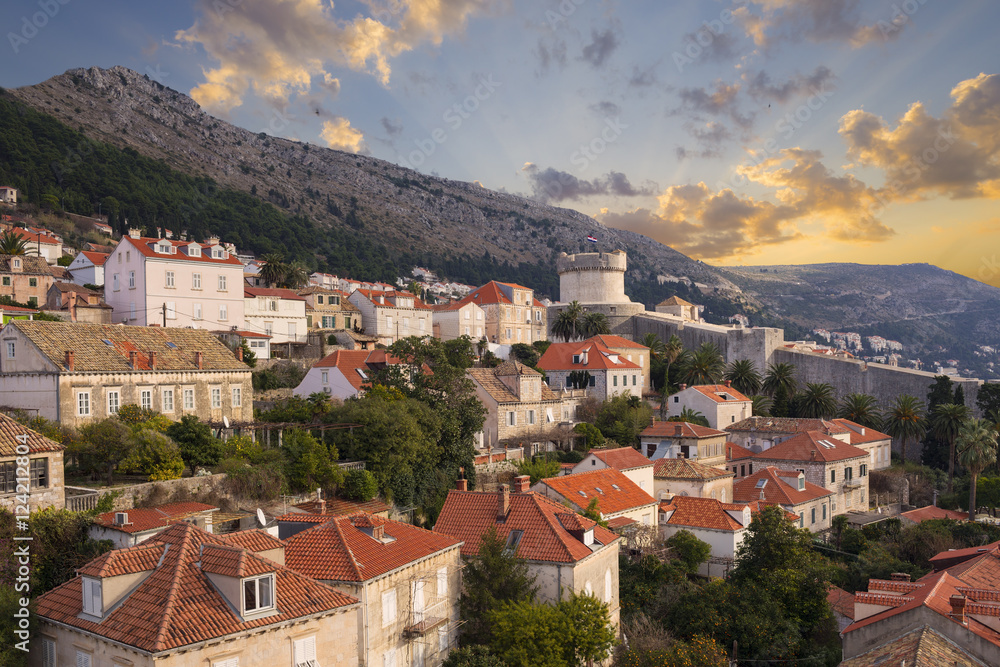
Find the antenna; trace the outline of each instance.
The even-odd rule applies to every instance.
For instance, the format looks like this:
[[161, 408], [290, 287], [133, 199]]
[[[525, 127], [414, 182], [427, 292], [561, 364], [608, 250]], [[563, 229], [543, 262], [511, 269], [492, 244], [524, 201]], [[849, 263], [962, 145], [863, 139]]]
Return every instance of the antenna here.
[[230, 424], [229, 420], [227, 416], [223, 416], [223, 423], [226, 429], [230, 428]]
[[257, 520], [263, 528], [267, 523], [266, 518], [261, 508], [257, 508], [256, 512]]

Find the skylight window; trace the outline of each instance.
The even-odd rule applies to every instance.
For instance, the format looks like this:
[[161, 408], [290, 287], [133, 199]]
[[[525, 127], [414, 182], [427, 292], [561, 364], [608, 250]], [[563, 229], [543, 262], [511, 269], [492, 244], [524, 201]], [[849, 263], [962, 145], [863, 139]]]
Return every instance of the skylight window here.
[[767, 479], [759, 479], [756, 484], [755, 488], [759, 489], [763, 489], [766, 485], [768, 481]]
[[113, 343], [108, 339], [102, 339], [102, 342], [109, 347], [113, 347]]
[[367, 380], [368, 378], [364, 370], [357, 368], [359, 369], [355, 369], [361, 378]]
[[604, 491], [599, 487], [595, 487], [596, 491], [601, 494], [603, 495], [604, 493]]
[[524, 532], [523, 530], [513, 530], [509, 533], [506, 545], [504, 550], [511, 552], [516, 551], [523, 536]]
[[616, 484], [612, 484], [612, 486], [615, 490], [620, 491], [621, 491], [620, 487]]
[[588, 495], [583, 491], [578, 491], [578, 492], [581, 496], [585, 497]]
[[167, 341], [169, 342], [166, 342], [167, 347], [174, 350], [178, 349], [177, 345], [175, 343], [171, 342]]

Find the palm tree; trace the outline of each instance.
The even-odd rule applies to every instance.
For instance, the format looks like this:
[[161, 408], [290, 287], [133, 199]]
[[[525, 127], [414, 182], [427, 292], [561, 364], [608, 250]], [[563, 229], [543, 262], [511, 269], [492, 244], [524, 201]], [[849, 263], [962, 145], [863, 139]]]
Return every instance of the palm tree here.
[[757, 371], [754, 361], [747, 359], [735, 360], [729, 364], [724, 377], [725, 380], [730, 381], [732, 387], [747, 396], [756, 394], [760, 391], [762, 380], [760, 373]]
[[806, 388], [801, 396], [799, 406], [800, 416], [808, 418], [830, 418], [836, 413], [837, 405], [833, 387], [827, 383], [807, 383]]
[[906, 444], [908, 440], [917, 440], [925, 434], [923, 406], [916, 397], [904, 394], [896, 397], [892, 406], [887, 414], [884, 429], [891, 436], [900, 440], [900, 451], [904, 464], [906, 460]]
[[754, 395], [751, 397], [752, 405], [752, 415], [757, 416], [770, 416], [770, 412], [772, 405], [772, 399], [763, 395]]
[[700, 412], [686, 407], [677, 415], [666, 421], [694, 423], [708, 427], [709, 425], [707, 418]]
[[681, 339], [675, 335], [671, 335], [664, 345], [663, 356], [665, 366], [661, 396], [661, 401], [659, 411], [661, 420], [666, 420], [667, 404], [667, 398], [669, 394], [669, 373], [671, 364], [676, 362], [682, 356], [685, 351]]
[[959, 462], [969, 470], [971, 477], [969, 507], [969, 521], [975, 521], [977, 481], [978, 477], [987, 466], [995, 462], [997, 458], [997, 431], [993, 424], [987, 419], [972, 419], [963, 422], [956, 438], [959, 451]]
[[288, 288], [297, 289], [307, 284], [309, 280], [309, 273], [307, 267], [300, 262], [296, 261], [291, 263], [286, 266], [282, 281]]
[[963, 422], [969, 418], [969, 410], [964, 404], [946, 403], [935, 406], [930, 416], [930, 428], [935, 437], [947, 442], [949, 446], [949, 475], [947, 493], [953, 493], [954, 466], [955, 461], [956, 439]]
[[793, 396], [797, 388], [797, 383], [795, 377], [795, 365], [782, 362], [769, 365], [762, 387], [764, 393], [773, 397], [780, 387], [784, 388], [787, 396]]
[[5, 230], [0, 236], [0, 255], [25, 255], [28, 241], [24, 238], [18, 235], [12, 230]]
[[682, 376], [685, 382], [690, 385], [709, 384], [717, 384], [721, 379], [725, 371], [725, 364], [720, 350], [714, 343], [706, 342], [693, 352], [685, 362], [682, 371]]
[[840, 404], [837, 416], [854, 422], [862, 426], [874, 429], [881, 428], [883, 419], [875, 397], [867, 394], [853, 393], [844, 397]]
[[581, 335], [586, 338], [599, 335], [607, 335], [611, 333], [610, 325], [606, 315], [599, 312], [588, 312], [582, 318], [580, 325]]
[[283, 256], [277, 253], [269, 253], [260, 258], [261, 265], [259, 275], [260, 279], [266, 284], [273, 287], [282, 282], [287, 270]]
[[660, 358], [665, 352], [665, 346], [664, 344], [657, 334], [651, 332], [645, 334], [641, 340], [640, 344], [650, 349], [651, 358]]
[[568, 310], [564, 310], [558, 314], [552, 326], [552, 333], [554, 337], [561, 338], [564, 342], [568, 342], [575, 337], [576, 327], [576, 317]]

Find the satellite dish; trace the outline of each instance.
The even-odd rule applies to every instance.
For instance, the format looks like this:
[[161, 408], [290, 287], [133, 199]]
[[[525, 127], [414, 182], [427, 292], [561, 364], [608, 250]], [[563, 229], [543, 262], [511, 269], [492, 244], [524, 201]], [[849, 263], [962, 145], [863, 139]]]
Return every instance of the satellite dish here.
[[223, 416], [223, 421], [225, 428], [229, 429], [230, 425], [230, 424], [229, 420], [227, 416]]
[[263, 512], [260, 508], [257, 508], [256, 513], [257, 518], [259, 522], [262, 527], [266, 525], [267, 521], [265, 516]]

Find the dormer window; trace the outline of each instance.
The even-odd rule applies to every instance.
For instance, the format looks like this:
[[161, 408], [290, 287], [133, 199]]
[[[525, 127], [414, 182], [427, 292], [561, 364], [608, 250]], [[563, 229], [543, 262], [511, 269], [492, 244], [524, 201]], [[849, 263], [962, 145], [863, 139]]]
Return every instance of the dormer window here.
[[195, 244], [192, 244], [187, 247], [188, 249], [188, 256], [193, 257], [201, 257], [201, 247]]
[[101, 618], [103, 613], [102, 584], [101, 579], [86, 577], [82, 577], [82, 592], [83, 612], [92, 616]]
[[594, 545], [594, 529], [590, 528], [583, 533], [583, 541], [584, 545], [589, 546]]
[[798, 479], [798, 490], [804, 490], [805, 488], [805, 481], [804, 476], [800, 476]]
[[573, 364], [577, 364], [581, 363], [581, 355], [577, 354], [573, 354]]
[[269, 574], [264, 576], [243, 580], [243, 613], [246, 614], [264, 611], [274, 608], [274, 574]]

